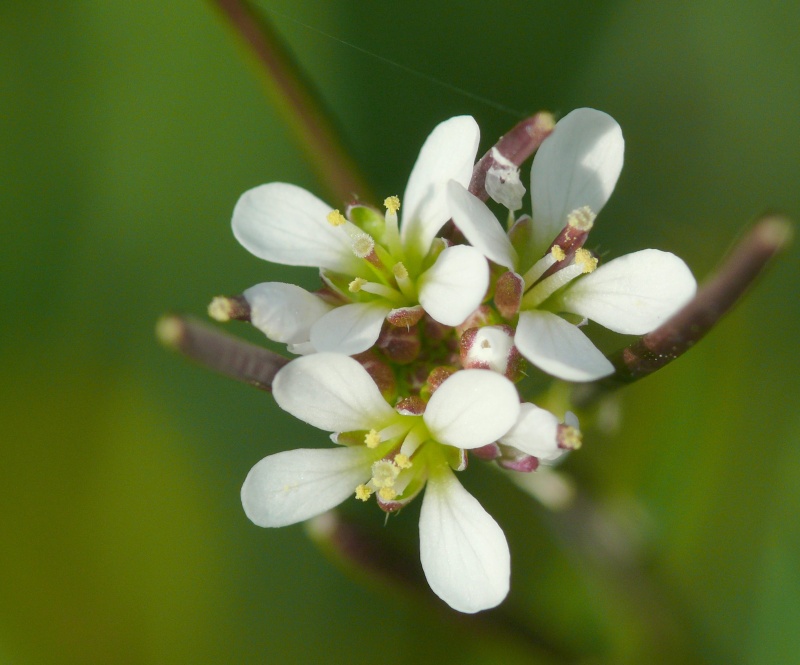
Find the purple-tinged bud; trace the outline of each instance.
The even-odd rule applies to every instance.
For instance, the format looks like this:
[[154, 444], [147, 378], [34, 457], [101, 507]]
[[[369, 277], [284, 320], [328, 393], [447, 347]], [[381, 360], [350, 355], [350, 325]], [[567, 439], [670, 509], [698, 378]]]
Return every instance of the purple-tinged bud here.
[[384, 326], [376, 343], [377, 347], [381, 349], [388, 359], [393, 362], [401, 365], [410, 363], [417, 359], [421, 348], [421, 343], [416, 326], [407, 327]]
[[456, 334], [460, 338], [465, 331], [471, 328], [477, 328], [488, 325], [493, 325], [502, 323], [489, 305], [481, 305], [471, 314], [470, 314], [464, 322], [455, 328]]
[[494, 301], [497, 308], [501, 315], [506, 318], [513, 318], [519, 311], [521, 302], [524, 292], [524, 281], [522, 277], [516, 273], [511, 271], [507, 271], [497, 280], [495, 291]]
[[441, 341], [447, 338], [452, 330], [452, 328], [439, 323], [432, 319], [430, 316], [426, 315], [423, 321], [423, 328], [426, 339], [435, 342]]
[[401, 415], [419, 416], [424, 414], [427, 404], [422, 398], [416, 395], [413, 395], [402, 399], [395, 405], [395, 410]]
[[454, 367], [450, 367], [438, 366], [429, 373], [426, 383], [427, 391], [428, 395], [432, 395], [441, 385], [446, 380], [457, 371]]
[[376, 384], [384, 398], [389, 402], [393, 402], [396, 397], [397, 391], [397, 385], [394, 373], [389, 365], [381, 360], [371, 351], [367, 351], [353, 356], [364, 368]]
[[531, 455], [525, 453], [511, 446], [501, 445], [500, 444], [501, 456], [496, 460], [498, 465], [505, 469], [527, 473], [534, 471], [539, 467], [539, 459]]
[[391, 310], [385, 319], [391, 324], [396, 327], [403, 327], [408, 328], [417, 324], [425, 313], [421, 305], [417, 305], [412, 307], [404, 307]]
[[483, 461], [492, 461], [500, 457], [501, 453], [499, 445], [495, 442], [482, 447], [471, 450], [471, 453]]
[[504, 375], [511, 380], [515, 380], [521, 369], [521, 356], [513, 344], [514, 336], [514, 331], [510, 326], [504, 325], [485, 327], [468, 329], [461, 337], [461, 363], [464, 368], [483, 369], [491, 370]]

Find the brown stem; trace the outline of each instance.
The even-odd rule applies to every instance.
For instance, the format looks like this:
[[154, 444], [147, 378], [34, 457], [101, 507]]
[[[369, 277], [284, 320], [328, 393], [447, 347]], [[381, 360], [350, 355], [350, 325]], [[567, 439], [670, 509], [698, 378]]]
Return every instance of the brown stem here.
[[369, 198], [370, 190], [339, 140], [339, 135], [320, 101], [312, 91], [312, 87], [268, 21], [255, 12], [248, 0], [212, 0], [253, 54], [266, 76], [269, 89], [281, 108], [287, 121], [292, 125], [319, 176], [336, 200], [344, 201], [353, 199], [355, 195]]
[[165, 346], [206, 367], [234, 379], [270, 392], [272, 382], [279, 369], [290, 360], [265, 348], [260, 347], [225, 333], [192, 318], [175, 315], [166, 315], [159, 320], [156, 330], [157, 337]]
[[778, 215], [766, 215], [758, 220], [737, 243], [714, 275], [705, 282], [691, 301], [668, 321], [633, 344], [621, 350], [611, 358], [616, 370], [613, 375], [577, 391], [575, 402], [587, 406], [602, 394], [633, 382], [651, 374], [681, 356], [706, 335], [744, 294], [774, 257], [789, 244], [793, 233], [792, 223], [785, 217]]

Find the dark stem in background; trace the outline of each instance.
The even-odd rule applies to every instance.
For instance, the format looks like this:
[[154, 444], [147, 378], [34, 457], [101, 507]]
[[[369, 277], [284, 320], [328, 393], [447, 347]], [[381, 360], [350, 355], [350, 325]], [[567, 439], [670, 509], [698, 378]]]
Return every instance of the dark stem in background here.
[[418, 564], [412, 563], [414, 558], [403, 546], [389, 540], [384, 529], [371, 528], [348, 517], [344, 511], [334, 510], [307, 521], [306, 529], [312, 539], [333, 561], [352, 577], [370, 585], [377, 585], [389, 589], [396, 602], [405, 599], [412, 603], [417, 612], [421, 604], [435, 614], [440, 622], [471, 634], [481, 633], [506, 639], [520, 645], [537, 662], [576, 663], [580, 661], [579, 652], [562, 643], [515, 616], [512, 611], [503, 606], [472, 615], [464, 614], [452, 610], [431, 591]]
[[611, 358], [616, 371], [609, 377], [589, 385], [577, 387], [574, 394], [576, 405], [586, 407], [604, 394], [645, 377], [660, 369], [686, 352], [708, 333], [742, 296], [775, 256], [788, 245], [793, 234], [792, 223], [784, 216], [771, 214], [761, 217], [736, 244], [717, 271], [705, 282], [691, 301], [668, 321], [633, 344], [621, 350]]
[[361, 198], [369, 199], [371, 191], [339, 139], [339, 135], [318, 97], [287, 49], [267, 20], [258, 14], [246, 0], [211, 0], [224, 16], [255, 57], [263, 72], [269, 89], [287, 121], [291, 124], [319, 177], [336, 200], [349, 201], [356, 195]]

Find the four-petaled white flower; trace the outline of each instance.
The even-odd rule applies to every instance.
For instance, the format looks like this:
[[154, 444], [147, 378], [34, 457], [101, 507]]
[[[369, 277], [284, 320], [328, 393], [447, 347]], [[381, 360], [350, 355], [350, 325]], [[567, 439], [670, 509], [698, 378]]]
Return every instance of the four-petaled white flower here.
[[403, 199], [402, 224], [398, 223], [399, 198], [390, 196], [385, 202], [387, 211], [384, 217], [361, 203], [352, 205], [346, 217], [307, 191], [291, 184], [271, 183], [250, 190], [241, 197], [234, 210], [232, 224], [235, 237], [249, 251], [260, 258], [286, 265], [318, 267], [332, 299], [324, 300], [293, 285], [278, 283], [258, 284], [243, 293], [251, 306], [251, 321], [271, 339], [288, 344], [291, 352], [304, 353], [329, 351], [353, 355], [369, 349], [378, 338], [384, 319], [403, 327], [415, 322], [426, 312], [441, 325], [457, 326], [480, 304], [488, 286], [488, 265], [481, 253], [469, 245], [449, 246], [435, 236], [450, 217], [446, 185], [451, 180], [466, 186], [470, 180], [479, 139], [479, 128], [472, 117], [458, 116], [439, 124], [426, 140], [410, 176]]
[[648, 248], [616, 259], [595, 270], [597, 260], [581, 246], [594, 220], [612, 193], [622, 167], [624, 144], [620, 126], [607, 114], [591, 109], [577, 109], [563, 118], [537, 151], [531, 173], [532, 218], [522, 217], [506, 234], [490, 210], [456, 181], [447, 186], [454, 221], [470, 243], [494, 262], [509, 269], [507, 281], [499, 282], [495, 300], [502, 312], [501, 300], [512, 303], [504, 314], [510, 318], [519, 315], [514, 342], [521, 354], [542, 370], [564, 380], [591, 381], [613, 373], [613, 366], [576, 325], [558, 315], [565, 314], [578, 322], [588, 318], [614, 331], [626, 334], [645, 334], [657, 327], [693, 297], [697, 284], [684, 262], [673, 254]]
[[391, 408], [366, 370], [354, 359], [339, 354], [321, 353], [296, 359], [278, 372], [273, 384], [273, 393], [280, 407], [309, 424], [334, 433], [331, 438], [341, 446], [333, 449], [300, 449], [269, 455], [254, 466], [242, 487], [242, 501], [247, 516], [259, 526], [278, 527], [303, 521], [329, 510], [354, 494], [365, 501], [372, 494], [388, 510], [404, 505], [426, 486], [419, 524], [422, 568], [433, 591], [452, 607], [468, 614], [496, 606], [508, 594], [510, 559], [506, 540], [498, 524], [461, 485], [452, 471], [465, 468], [465, 449], [477, 449], [499, 440], [529, 454], [558, 455], [556, 419], [547, 412], [519, 402], [516, 388], [506, 377], [488, 370], [472, 369], [455, 372], [436, 389], [427, 404], [411, 401]]

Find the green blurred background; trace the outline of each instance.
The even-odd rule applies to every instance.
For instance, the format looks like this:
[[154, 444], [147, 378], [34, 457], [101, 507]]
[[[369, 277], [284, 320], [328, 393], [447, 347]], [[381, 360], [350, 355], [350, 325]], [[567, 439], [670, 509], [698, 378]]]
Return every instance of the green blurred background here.
[[[172, 309], [203, 315], [209, 298], [273, 279], [315, 284], [314, 272], [266, 265], [237, 245], [228, 226], [233, 204], [244, 189], [278, 179], [324, 193], [284, 122], [265, 95], [255, 67], [210, 3], [1, 0], [0, 7], [0, 203], [4, 312], [0, 334], [0, 427], [0, 663], [355, 663], [399, 661], [485, 663], [547, 662], [508, 630], [481, 629], [397, 592], [354, 582], [320, 554], [300, 526], [271, 531], [255, 528], [242, 513], [238, 490], [249, 468], [266, 454], [293, 447], [325, 445], [326, 435], [296, 424], [267, 395], [196, 368], [158, 346], [152, 333], [158, 316]], [[466, 112], [480, 121], [484, 150], [520, 117], [362, 53], [286, 17], [501, 105], [527, 112], [594, 106], [615, 116], [626, 136], [626, 164], [616, 191], [592, 237], [611, 257], [649, 246], [683, 256], [702, 280], [749, 221], [769, 208], [800, 214], [800, 4], [739, 1], [655, 2], [280, 2], [261, 3], [334, 114], [354, 155], [381, 197], [401, 192], [421, 143], [437, 121]], [[792, 248], [716, 331], [675, 365], [623, 393], [620, 434], [590, 436], [566, 466], [602, 507], [645, 522], [644, 557], [658, 600], [680, 616], [683, 638], [698, 662], [757, 664], [800, 662], [800, 468], [798, 251]], [[682, 662], [652, 639], [653, 618], [635, 600], [641, 578], [603, 565], [554, 535], [553, 517], [500, 477], [474, 464], [462, 480], [504, 527], [512, 548], [512, 592], [503, 609], [584, 663]], [[417, 506], [390, 522], [389, 529], [415, 558]], [[347, 510], [367, 525], [382, 526], [381, 511], [362, 506]]]

